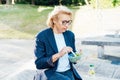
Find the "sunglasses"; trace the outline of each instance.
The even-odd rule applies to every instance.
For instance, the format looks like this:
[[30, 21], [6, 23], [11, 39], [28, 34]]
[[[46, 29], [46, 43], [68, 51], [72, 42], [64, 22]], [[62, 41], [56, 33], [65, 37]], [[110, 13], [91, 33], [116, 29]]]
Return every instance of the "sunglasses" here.
[[71, 25], [72, 21], [73, 20], [63, 20], [62, 23], [62, 25], [66, 26], [67, 24], [70, 25]]

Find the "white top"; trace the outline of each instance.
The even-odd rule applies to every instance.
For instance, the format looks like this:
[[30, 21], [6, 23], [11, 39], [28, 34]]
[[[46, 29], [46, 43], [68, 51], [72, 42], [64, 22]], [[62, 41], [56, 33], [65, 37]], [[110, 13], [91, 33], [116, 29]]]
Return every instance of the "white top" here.
[[[70, 66], [68, 58], [68, 54], [66, 54], [60, 58], [59, 59], [57, 69], [56, 71], [59, 72], [63, 72], [70, 69]], [[66, 46], [63, 34], [56, 34], [54, 33], [55, 38], [58, 50], [58, 52], [61, 51], [62, 48]]]

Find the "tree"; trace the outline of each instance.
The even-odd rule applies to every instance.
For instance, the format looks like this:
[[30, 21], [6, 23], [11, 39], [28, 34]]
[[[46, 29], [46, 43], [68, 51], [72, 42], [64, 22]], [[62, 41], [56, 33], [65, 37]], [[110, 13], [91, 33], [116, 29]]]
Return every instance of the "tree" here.
[[89, 5], [89, 1], [87, 0], [85, 0], [86, 5]]
[[59, 5], [62, 5], [62, 2], [61, 4], [62, 0], [59, 0]]
[[112, 2], [114, 7], [115, 7], [118, 1], [119, 0], [113, 0], [113, 2]]
[[0, 5], [2, 2], [2, 0], [0, 0]]
[[11, 0], [6, 0], [6, 4], [9, 5], [11, 2]]
[[72, 0], [61, 0], [61, 4], [64, 5], [71, 5], [72, 4]]
[[15, 0], [12, 0], [12, 5], [16, 4], [15, 3]]
[[31, 4], [34, 5], [35, 5], [35, 0], [31, 0]]
[[21, 0], [16, 0], [17, 3], [21, 2], [19, 1]]
[[15, 0], [6, 0], [6, 4], [8, 5], [13, 4], [15, 4]]

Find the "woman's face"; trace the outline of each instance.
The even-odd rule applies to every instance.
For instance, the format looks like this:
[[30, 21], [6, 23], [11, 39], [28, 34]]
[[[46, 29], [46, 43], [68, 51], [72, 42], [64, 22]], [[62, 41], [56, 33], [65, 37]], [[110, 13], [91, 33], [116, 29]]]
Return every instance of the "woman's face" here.
[[59, 13], [58, 18], [54, 23], [55, 24], [53, 28], [53, 31], [58, 34], [61, 33], [65, 32], [71, 24], [72, 20], [71, 21], [71, 16], [66, 14], [60, 14]]

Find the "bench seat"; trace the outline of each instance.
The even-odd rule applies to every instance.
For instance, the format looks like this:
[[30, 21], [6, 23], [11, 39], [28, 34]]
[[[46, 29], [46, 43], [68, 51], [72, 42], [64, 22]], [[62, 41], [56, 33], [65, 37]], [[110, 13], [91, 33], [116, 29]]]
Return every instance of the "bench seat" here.
[[104, 46], [120, 46], [120, 38], [117, 38], [105, 36], [101, 36], [97, 37], [89, 37], [82, 40], [81, 43], [83, 45], [94, 45], [98, 46], [98, 56], [99, 58], [103, 58], [104, 56]]

